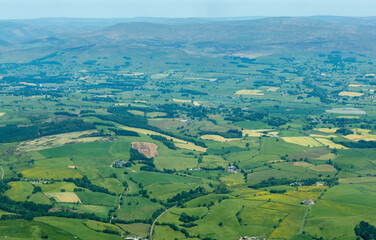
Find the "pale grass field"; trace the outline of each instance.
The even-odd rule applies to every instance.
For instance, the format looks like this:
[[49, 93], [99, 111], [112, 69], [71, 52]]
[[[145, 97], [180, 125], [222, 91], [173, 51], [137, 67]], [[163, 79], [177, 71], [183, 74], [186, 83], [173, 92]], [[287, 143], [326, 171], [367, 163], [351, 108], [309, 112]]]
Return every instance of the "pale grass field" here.
[[317, 141], [326, 146], [330, 146], [328, 147], [334, 149], [348, 149], [348, 148], [342, 145], [338, 144], [335, 143], [328, 139], [322, 138], [316, 138]]
[[207, 140], [212, 140], [222, 142], [226, 142], [236, 140], [240, 140], [240, 138], [225, 138], [221, 136], [217, 135], [204, 135], [199, 138]]
[[79, 138], [84, 135], [89, 134], [96, 132], [96, 130], [89, 130], [87, 131], [76, 132], [54, 135], [48, 136], [26, 141], [20, 143], [17, 149], [18, 151], [23, 152], [33, 151], [46, 149], [60, 146], [68, 144], [79, 143], [93, 142], [100, 141], [106, 141], [109, 139], [106, 137], [87, 137]]
[[314, 139], [310, 137], [282, 137], [283, 140], [289, 143], [291, 143], [303, 146], [310, 147], [318, 147], [323, 145]]
[[350, 92], [344, 91], [342, 92], [341, 92], [337, 95], [342, 96], [357, 97], [363, 96], [365, 94], [356, 92]]
[[244, 90], [239, 90], [234, 94], [241, 95], [249, 95], [258, 96], [262, 96], [265, 94], [260, 90], [254, 90], [242, 89]]
[[313, 129], [315, 130], [326, 133], [334, 133], [340, 128], [315, 128], [317, 129]]
[[52, 197], [58, 202], [62, 202], [73, 203], [80, 202], [81, 204], [81, 201], [77, 195], [73, 192], [49, 192], [44, 194], [50, 198]]
[[176, 138], [149, 130], [137, 128], [122, 126], [123, 129], [140, 133], [146, 135], [157, 135], [162, 136], [168, 139], [172, 139], [177, 147], [186, 149], [191, 150], [199, 151], [202, 152], [206, 152], [206, 148], [201, 147], [194, 144], [181, 139]]

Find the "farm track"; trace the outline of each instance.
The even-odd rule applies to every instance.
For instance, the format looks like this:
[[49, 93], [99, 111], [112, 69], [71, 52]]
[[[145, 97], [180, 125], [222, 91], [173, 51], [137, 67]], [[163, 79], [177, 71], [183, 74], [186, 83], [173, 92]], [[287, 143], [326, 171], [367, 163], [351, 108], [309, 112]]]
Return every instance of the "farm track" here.
[[4, 175], [5, 173], [3, 167], [4, 166], [0, 166], [0, 167], [2, 171], [1, 179], [4, 179]]
[[161, 217], [169, 211], [175, 208], [176, 207], [177, 207], [176, 205], [166, 210], [157, 217], [152, 224], [151, 228], [150, 229], [150, 235], [149, 240], [152, 240], [153, 238], [153, 234], [154, 228], [156, 223], [159, 219]]
[[303, 232], [304, 227], [308, 213], [313, 206], [312, 204], [306, 211], [304, 217], [303, 216], [303, 220], [299, 233], [300, 234], [304, 233]]

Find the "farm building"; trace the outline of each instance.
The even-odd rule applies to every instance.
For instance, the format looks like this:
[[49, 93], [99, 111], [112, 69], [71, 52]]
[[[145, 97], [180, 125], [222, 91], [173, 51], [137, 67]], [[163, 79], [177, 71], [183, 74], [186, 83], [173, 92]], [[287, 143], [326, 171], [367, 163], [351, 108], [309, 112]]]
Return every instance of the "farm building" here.
[[307, 200], [303, 200], [301, 203], [301, 204], [310, 206], [311, 205], [316, 204], [314, 203], [316, 202], [311, 199]]
[[121, 161], [117, 161], [113, 163], [113, 167], [116, 168], [120, 168], [127, 167], [127, 163], [129, 162]]
[[238, 170], [235, 166], [229, 166], [226, 168], [226, 172], [231, 173], [237, 173], [237, 169]]
[[249, 237], [245, 236], [246, 237], [241, 237], [237, 240], [266, 240], [263, 238], [253, 237]]

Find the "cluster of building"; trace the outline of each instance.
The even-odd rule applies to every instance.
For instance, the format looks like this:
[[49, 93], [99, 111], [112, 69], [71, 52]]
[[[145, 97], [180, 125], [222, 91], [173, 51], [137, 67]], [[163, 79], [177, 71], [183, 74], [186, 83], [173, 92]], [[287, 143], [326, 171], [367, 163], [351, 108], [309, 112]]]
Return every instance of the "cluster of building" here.
[[301, 204], [304, 205], [308, 205], [309, 206], [315, 204], [315, 201], [311, 199], [307, 199], [309, 200], [305, 200], [301, 201]]
[[251, 237], [243, 236], [245, 237], [241, 237], [237, 240], [265, 240], [265, 238]]

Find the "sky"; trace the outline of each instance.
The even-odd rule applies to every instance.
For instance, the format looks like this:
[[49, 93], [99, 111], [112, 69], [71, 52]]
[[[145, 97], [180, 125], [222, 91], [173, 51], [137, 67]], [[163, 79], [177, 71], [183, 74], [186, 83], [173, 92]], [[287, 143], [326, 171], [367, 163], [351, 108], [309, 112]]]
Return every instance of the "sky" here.
[[0, 0], [0, 19], [27, 19], [32, 18], [55, 17], [94, 18], [122, 18], [145, 17], [186, 18], [189, 17], [231, 17], [254, 16], [302, 16], [325, 15], [348, 16], [376, 16], [376, 0]]

